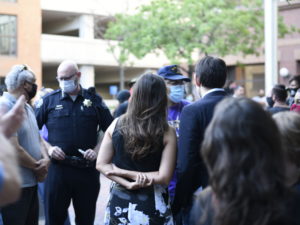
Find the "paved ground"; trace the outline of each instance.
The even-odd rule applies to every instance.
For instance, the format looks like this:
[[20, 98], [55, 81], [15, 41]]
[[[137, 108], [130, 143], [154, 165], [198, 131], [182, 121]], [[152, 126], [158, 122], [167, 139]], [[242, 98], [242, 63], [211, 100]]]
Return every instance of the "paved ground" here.
[[[94, 225], [101, 225], [103, 224], [104, 212], [109, 196], [109, 194], [110, 180], [109, 180], [102, 175], [100, 177], [101, 188], [100, 189], [100, 193], [97, 200], [96, 216]], [[72, 225], [75, 225], [74, 218], [75, 218], [74, 211], [72, 206], [70, 206], [69, 211], [71, 222]], [[44, 225], [45, 223], [43, 218], [41, 218], [39, 222], [39, 225]]]

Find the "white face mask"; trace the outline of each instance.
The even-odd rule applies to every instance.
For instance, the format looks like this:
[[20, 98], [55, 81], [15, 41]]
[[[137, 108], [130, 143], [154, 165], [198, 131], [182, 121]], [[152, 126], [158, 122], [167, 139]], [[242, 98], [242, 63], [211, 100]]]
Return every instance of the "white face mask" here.
[[77, 82], [74, 80], [62, 80], [60, 81], [59, 82], [59, 86], [63, 91], [63, 92], [67, 93], [71, 93], [76, 90], [77, 86]]

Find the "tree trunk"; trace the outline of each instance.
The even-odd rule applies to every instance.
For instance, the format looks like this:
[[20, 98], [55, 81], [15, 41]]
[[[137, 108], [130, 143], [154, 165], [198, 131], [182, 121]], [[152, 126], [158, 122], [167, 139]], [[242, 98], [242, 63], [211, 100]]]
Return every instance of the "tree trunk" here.
[[194, 65], [190, 65], [192, 64], [188, 65], [188, 76], [191, 80], [191, 82], [189, 82], [188, 87], [188, 93], [187, 93], [188, 95], [193, 93], [193, 77], [194, 69]]
[[120, 82], [119, 85], [120, 90], [124, 90], [125, 84], [125, 70], [123, 64], [120, 64], [119, 71]]

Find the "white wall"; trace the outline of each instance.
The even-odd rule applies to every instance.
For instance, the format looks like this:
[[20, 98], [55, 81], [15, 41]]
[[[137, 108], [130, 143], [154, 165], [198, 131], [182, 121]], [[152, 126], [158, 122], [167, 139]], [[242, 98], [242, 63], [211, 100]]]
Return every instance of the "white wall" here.
[[42, 10], [47, 10], [77, 13], [86, 14], [110, 15], [114, 15], [116, 13], [120, 13], [122, 12], [133, 13], [137, 6], [151, 2], [148, 0], [108, 0], [110, 1], [104, 0], [41, 0], [41, 6]]
[[[92, 40], [75, 37], [71, 37], [56, 35], [51, 35], [41, 34], [41, 52], [42, 62], [45, 63], [56, 64], [60, 62], [65, 59], [71, 59], [75, 61], [79, 64], [85, 65], [108, 66], [118, 66], [118, 65], [112, 54], [108, 50], [108, 46], [107, 41], [103, 40], [98, 40], [92, 39]], [[137, 60], [134, 56], [130, 57], [130, 66], [140, 68], [158, 68], [169, 62], [166, 57], [149, 54], [141, 60]]]

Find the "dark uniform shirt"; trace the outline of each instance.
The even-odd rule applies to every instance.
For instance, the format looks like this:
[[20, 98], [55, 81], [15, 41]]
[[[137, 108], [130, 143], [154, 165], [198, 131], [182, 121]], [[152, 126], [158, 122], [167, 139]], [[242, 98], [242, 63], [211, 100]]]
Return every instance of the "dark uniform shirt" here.
[[81, 88], [81, 90], [74, 101], [72, 99], [68, 94], [64, 93], [60, 90], [56, 90], [42, 98], [36, 105], [35, 112], [39, 128], [41, 129], [44, 124], [45, 124], [48, 130], [48, 140], [51, 145], [60, 147], [64, 151], [66, 155], [73, 156], [81, 156], [77, 149], [85, 150], [94, 148], [97, 144], [98, 134], [98, 125], [101, 130], [105, 131], [111, 123], [113, 119], [109, 110], [102, 100], [100, 96]]

